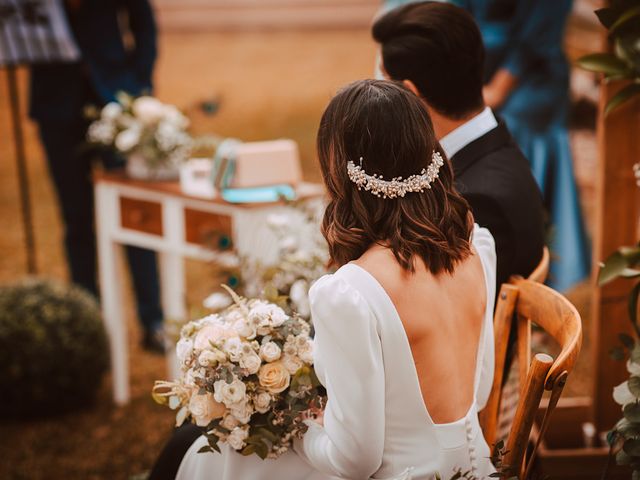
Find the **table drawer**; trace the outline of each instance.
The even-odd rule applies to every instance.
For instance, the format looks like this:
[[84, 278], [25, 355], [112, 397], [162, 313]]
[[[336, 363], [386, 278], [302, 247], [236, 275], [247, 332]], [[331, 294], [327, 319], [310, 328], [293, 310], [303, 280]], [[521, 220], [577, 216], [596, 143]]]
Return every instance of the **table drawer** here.
[[124, 197], [120, 197], [121, 224], [123, 228], [129, 229], [160, 236], [163, 236], [162, 207], [160, 203]]
[[185, 220], [185, 237], [188, 243], [198, 244], [218, 249], [225, 249], [231, 247], [232, 231], [232, 219], [229, 215], [225, 215], [185, 208], [184, 212]]

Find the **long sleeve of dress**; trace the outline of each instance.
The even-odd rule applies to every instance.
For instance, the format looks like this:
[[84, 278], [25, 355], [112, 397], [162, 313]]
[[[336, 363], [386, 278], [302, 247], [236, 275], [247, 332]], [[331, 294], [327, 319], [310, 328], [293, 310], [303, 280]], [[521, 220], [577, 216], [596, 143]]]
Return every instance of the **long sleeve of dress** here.
[[324, 414], [324, 426], [309, 422], [309, 429], [302, 441], [297, 442], [296, 451], [316, 469], [326, 474], [351, 479], [367, 479], [379, 469], [382, 461], [384, 438], [385, 399], [382, 348], [375, 319], [368, 305], [356, 289], [343, 280], [328, 275], [316, 283], [310, 293], [311, 310], [315, 329], [315, 350], [314, 355], [319, 378], [327, 389], [328, 400]]

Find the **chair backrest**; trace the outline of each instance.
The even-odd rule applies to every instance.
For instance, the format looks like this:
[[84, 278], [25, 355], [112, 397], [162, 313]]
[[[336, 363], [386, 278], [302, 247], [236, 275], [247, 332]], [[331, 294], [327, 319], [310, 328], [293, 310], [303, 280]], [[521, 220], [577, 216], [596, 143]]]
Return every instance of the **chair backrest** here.
[[550, 260], [550, 253], [548, 247], [545, 246], [543, 249], [543, 254], [541, 259], [539, 263], [534, 270], [528, 277], [528, 279], [539, 283], [544, 283], [546, 280], [549, 272]]
[[[506, 371], [509, 342], [511, 338], [512, 320], [517, 294], [513, 288], [508, 288], [503, 291], [501, 290], [494, 314], [495, 351], [495, 374], [491, 400], [496, 404], [481, 411], [480, 420], [487, 441], [491, 447], [498, 440], [506, 437], [513, 422], [519, 396], [519, 382], [526, 377], [526, 368], [529, 363], [529, 352], [522, 351], [524, 362], [518, 362], [519, 352], [512, 352], [513, 362]], [[527, 279], [543, 284], [548, 275], [550, 256], [549, 249], [545, 246], [542, 253], [542, 259]], [[523, 344], [528, 345], [528, 332], [523, 331]], [[515, 373], [516, 366], [520, 370]]]
[[[582, 329], [580, 316], [573, 305], [559, 293], [530, 279], [512, 278], [509, 284], [503, 285], [499, 294], [495, 317], [496, 367], [492, 392], [483, 413], [483, 431], [489, 445], [495, 443], [498, 413], [500, 409], [501, 388], [508, 341], [514, 312], [516, 316], [517, 342], [520, 371], [520, 395], [514, 419], [507, 441], [503, 464], [510, 467], [504, 478], [517, 475], [522, 480], [526, 480], [537, 449], [537, 443], [527, 461], [525, 457], [529, 438], [544, 390], [552, 392], [549, 404], [539, 430], [538, 444], [545, 433], [549, 418], [555, 407], [579, 353], [582, 341]], [[545, 354], [537, 354], [531, 361], [531, 326], [533, 322], [557, 342], [561, 350], [555, 360]]]

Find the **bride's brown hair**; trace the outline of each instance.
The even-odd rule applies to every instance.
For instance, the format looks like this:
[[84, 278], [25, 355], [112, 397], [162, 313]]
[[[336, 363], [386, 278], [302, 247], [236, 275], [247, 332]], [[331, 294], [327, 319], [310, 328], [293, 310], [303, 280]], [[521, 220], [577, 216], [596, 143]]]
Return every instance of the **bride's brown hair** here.
[[[345, 87], [331, 100], [321, 119], [317, 141], [318, 153], [323, 176], [330, 198], [323, 221], [322, 230], [329, 246], [331, 261], [339, 266], [359, 258], [374, 243], [382, 244], [390, 248], [399, 264], [407, 271], [415, 271], [414, 261], [419, 258], [433, 274], [453, 271], [457, 263], [471, 254], [469, 239], [473, 226], [468, 204], [454, 188], [452, 168], [435, 136], [430, 118], [420, 99], [400, 84], [388, 81], [364, 80], [355, 82]], [[364, 190], [359, 190], [347, 175], [347, 162], [352, 161], [358, 166], [362, 157], [362, 166], [368, 175], [378, 174], [387, 179], [400, 176], [404, 178], [417, 174], [431, 163], [433, 151], [439, 152], [445, 160], [438, 177], [429, 189], [393, 199], [380, 198]]]

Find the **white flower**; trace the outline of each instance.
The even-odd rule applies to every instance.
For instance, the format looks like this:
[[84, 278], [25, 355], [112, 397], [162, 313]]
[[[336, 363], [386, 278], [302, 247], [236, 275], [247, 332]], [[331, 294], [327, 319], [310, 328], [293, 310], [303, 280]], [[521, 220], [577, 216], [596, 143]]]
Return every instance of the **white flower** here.
[[297, 355], [297, 349], [293, 341], [293, 337], [291, 335], [287, 340], [283, 348], [283, 351], [286, 356], [293, 356]]
[[210, 310], [216, 311], [221, 310], [231, 305], [232, 301], [229, 295], [219, 292], [215, 292], [207, 297], [203, 302], [204, 307]]
[[158, 99], [148, 96], [142, 96], [133, 101], [132, 108], [133, 114], [142, 122], [148, 125], [158, 122], [164, 115], [164, 106]]
[[173, 105], [163, 105], [163, 116], [165, 121], [173, 125], [179, 129], [185, 129], [189, 124], [189, 119], [177, 108]]
[[213, 367], [217, 365], [217, 364], [226, 360], [224, 353], [217, 349], [212, 350], [203, 350], [200, 354], [198, 358], [198, 363], [205, 367]]
[[289, 235], [280, 240], [280, 241], [279, 245], [282, 250], [287, 251], [293, 251], [297, 249], [299, 245], [298, 239], [294, 236], [293, 235]]
[[251, 324], [242, 318], [234, 323], [234, 328], [237, 333], [241, 336], [249, 340], [253, 340], [256, 336], [257, 332], [257, 329], [256, 325]]
[[627, 369], [630, 374], [636, 376], [640, 376], [640, 365], [639, 363], [631, 362], [631, 360], [627, 360]]
[[260, 357], [266, 362], [271, 362], [275, 361], [279, 359], [281, 355], [281, 350], [279, 346], [274, 342], [267, 342], [260, 347]]
[[304, 366], [303, 362], [298, 356], [292, 355], [284, 355], [281, 360], [284, 366], [289, 373], [289, 374], [294, 375], [298, 370]]
[[102, 108], [100, 116], [103, 120], [112, 121], [122, 114], [123, 110], [121, 105], [116, 102], [110, 102]]
[[225, 409], [223, 405], [215, 401], [213, 395], [208, 392], [204, 394], [195, 394], [190, 399], [188, 408], [197, 425], [201, 427], [206, 427], [213, 419], [222, 417], [224, 413]]
[[214, 383], [214, 397], [216, 401], [224, 403], [227, 407], [231, 407], [236, 404], [243, 401], [246, 395], [246, 385], [239, 379], [235, 378], [231, 383], [228, 383], [224, 380], [219, 380]]
[[280, 229], [284, 228], [289, 225], [290, 218], [288, 215], [281, 213], [274, 213], [267, 216], [266, 222], [269, 227], [276, 229]]
[[626, 381], [615, 387], [614, 386], [613, 395], [614, 401], [620, 405], [624, 406], [624, 405], [635, 402], [636, 398], [630, 390], [628, 385], [628, 381]]
[[115, 146], [119, 151], [124, 152], [128, 152], [137, 146], [140, 140], [140, 129], [133, 127], [122, 131], [116, 136], [115, 141]]
[[108, 122], [100, 121], [94, 121], [88, 128], [87, 136], [89, 141], [99, 143], [106, 145], [109, 145], [113, 142], [116, 131], [114, 125]]
[[254, 374], [258, 372], [260, 368], [262, 363], [260, 357], [254, 353], [249, 355], [243, 355], [239, 362], [240, 367], [246, 369], [249, 374]]
[[181, 364], [185, 364], [187, 359], [191, 356], [193, 349], [193, 340], [186, 338], [181, 338], [178, 342], [176, 346], [176, 354]]
[[245, 400], [245, 401], [233, 405], [230, 409], [230, 411], [233, 415], [241, 424], [245, 424], [249, 423], [251, 416], [254, 412], [253, 408], [249, 402]]
[[254, 397], [254, 405], [257, 412], [261, 413], [265, 413], [269, 410], [272, 399], [271, 395], [267, 392], [261, 392]]
[[242, 350], [243, 342], [237, 337], [233, 337], [226, 340], [224, 344], [224, 349], [228, 355], [231, 360], [235, 362], [239, 361], [242, 355]]
[[302, 361], [308, 364], [313, 364], [313, 342], [311, 339], [307, 339], [305, 345], [298, 347], [298, 355]]
[[261, 326], [265, 326], [265, 322], [269, 322], [266, 324], [273, 327], [277, 327], [283, 324], [288, 318], [285, 312], [279, 307], [273, 304], [261, 301], [256, 303], [250, 310], [248, 318], [250, 322], [259, 321]]
[[245, 444], [244, 440], [248, 437], [248, 431], [240, 427], [235, 427], [228, 436], [226, 440], [229, 445], [235, 450], [239, 450], [243, 448]]
[[295, 308], [299, 315], [305, 317], [309, 317], [310, 313], [310, 308], [308, 292], [309, 290], [308, 283], [304, 280], [301, 279], [294, 282], [290, 289], [289, 296], [294, 304]]
[[232, 430], [239, 425], [239, 421], [232, 414], [228, 413], [224, 417], [220, 424], [223, 428], [225, 428], [229, 430]]

